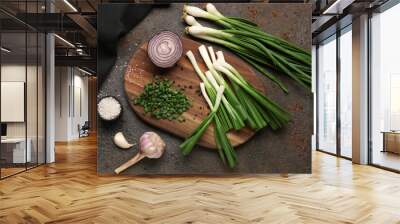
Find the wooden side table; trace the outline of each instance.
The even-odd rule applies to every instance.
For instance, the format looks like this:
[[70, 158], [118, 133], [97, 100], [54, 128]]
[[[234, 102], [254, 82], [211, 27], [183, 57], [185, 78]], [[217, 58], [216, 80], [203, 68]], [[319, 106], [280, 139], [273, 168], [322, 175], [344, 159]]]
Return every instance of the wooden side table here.
[[383, 148], [382, 152], [389, 152], [393, 153], [400, 154], [400, 132], [398, 131], [385, 131], [380, 133], [383, 133]]

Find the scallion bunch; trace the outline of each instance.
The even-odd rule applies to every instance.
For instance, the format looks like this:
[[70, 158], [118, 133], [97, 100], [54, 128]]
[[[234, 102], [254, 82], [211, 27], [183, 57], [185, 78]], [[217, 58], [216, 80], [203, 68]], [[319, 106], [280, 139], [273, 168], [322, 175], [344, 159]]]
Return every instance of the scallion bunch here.
[[[248, 82], [243, 77], [233, 66], [226, 62], [222, 51], [214, 52], [213, 47], [208, 47], [208, 52], [206, 47], [203, 44], [199, 49], [200, 54], [209, 70], [204, 73], [201, 71], [194, 56], [193, 52], [189, 51], [186, 54], [193, 66], [196, 72], [203, 82], [200, 85], [202, 93], [212, 111], [185, 141], [180, 146], [181, 150], [184, 155], [188, 155], [201, 137], [209, 125], [214, 121], [215, 135], [215, 139], [219, 154], [223, 162], [227, 162], [230, 167], [234, 167], [236, 163], [236, 155], [233, 148], [226, 135], [230, 129], [225, 128], [222, 120], [231, 120], [233, 124], [233, 128], [238, 130], [247, 125], [255, 130], [259, 130], [269, 125], [274, 130], [278, 129], [290, 120], [290, 114], [255, 88]], [[221, 113], [225, 107], [227, 114]], [[225, 90], [220, 93], [221, 87]]]
[[[241, 18], [222, 15], [213, 4], [208, 3], [205, 10], [192, 6], [185, 5], [183, 11], [184, 13], [183, 18], [189, 26], [185, 29], [187, 33], [197, 38], [206, 40], [226, 47], [234, 52], [246, 61], [261, 73], [268, 77], [280, 87], [283, 91], [288, 92], [287, 87], [275, 76], [269, 72], [266, 68], [275, 70], [288, 76], [307, 89], [311, 88], [311, 53], [285, 40], [262, 31], [257, 25], [250, 21]], [[202, 26], [194, 17], [210, 20], [225, 28], [221, 30]]]

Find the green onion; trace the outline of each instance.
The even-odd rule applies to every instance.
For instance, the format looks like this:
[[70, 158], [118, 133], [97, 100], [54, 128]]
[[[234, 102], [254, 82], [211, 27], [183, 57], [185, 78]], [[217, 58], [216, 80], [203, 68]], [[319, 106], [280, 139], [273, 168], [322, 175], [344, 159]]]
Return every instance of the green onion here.
[[[238, 130], [244, 126], [244, 125], [243, 120], [247, 119], [247, 115], [243, 107], [242, 107], [234, 93], [230, 87], [225, 81], [222, 77], [215, 69], [208, 54], [206, 47], [203, 45], [199, 46], [199, 51], [205, 63], [209, 70], [205, 74], [210, 73], [210, 77], [206, 77], [211, 81], [215, 81], [214, 87], [218, 85], [223, 85], [225, 88], [225, 92], [223, 93], [227, 96], [222, 99], [224, 104], [232, 113], [232, 119], [237, 121], [238, 123], [242, 123], [243, 125], [241, 126], [237, 126], [240, 128], [234, 128]], [[215, 55], [213, 55], [214, 57], [215, 59]]]
[[[224, 87], [220, 86], [217, 91], [217, 95], [215, 100], [215, 104], [213, 106], [211, 101], [208, 96], [204, 86], [206, 84], [202, 83], [200, 84], [202, 91], [203, 95], [206, 99], [206, 100], [210, 107], [211, 111], [209, 114], [202, 122], [192, 133], [180, 146], [182, 154], [184, 155], [188, 155], [192, 150], [195, 145], [201, 137], [216, 116], [222, 97], [224, 91]], [[220, 128], [223, 129], [222, 125]]]
[[[225, 97], [224, 95], [222, 98], [222, 102], [225, 106], [227, 110], [227, 111], [231, 117], [233, 122], [233, 125], [234, 129], [239, 130], [245, 126], [245, 124], [243, 120], [242, 120], [240, 116], [236, 111], [231, 105]], [[219, 85], [215, 79], [209, 71], [207, 71], [206, 74], [207, 79], [208, 79], [214, 88], [217, 89]], [[223, 85], [225, 88], [229, 85]]]
[[[229, 101], [234, 103], [235, 107], [237, 108], [239, 112], [242, 112], [242, 109], [239, 104], [237, 99], [232, 90], [227, 84], [220, 74], [216, 71], [210, 58], [206, 48], [203, 44], [199, 47], [199, 51], [207, 67], [211, 73], [213, 77], [217, 80], [220, 85], [224, 85], [226, 88], [225, 93], [229, 99]], [[215, 58], [212, 60], [216, 61], [214, 51], [213, 53], [212, 47], [210, 51], [211, 57]], [[245, 115], [242, 116], [245, 117]]]
[[[236, 130], [243, 128], [246, 124], [254, 130], [259, 130], [269, 125], [274, 130], [280, 128], [290, 120], [290, 114], [255, 88], [231, 65], [226, 62], [222, 51], [214, 52], [212, 47], [207, 48], [203, 45], [199, 47], [199, 51], [206, 65], [209, 70], [204, 73], [200, 70], [193, 53], [189, 50], [186, 54], [191, 62], [196, 72], [202, 81], [200, 85], [201, 92], [210, 108], [211, 112], [208, 115], [194, 131], [180, 146], [181, 150], [184, 155], [188, 155], [204, 133], [210, 124], [214, 121], [214, 134], [219, 156], [223, 162], [233, 169], [237, 162], [237, 156], [227, 136], [227, 132], [231, 129], [225, 126], [224, 122], [229, 121]], [[224, 108], [227, 113], [222, 113]]]
[[271, 121], [268, 116], [264, 116], [264, 119], [270, 120], [270, 126], [274, 129], [281, 127], [290, 120], [290, 114], [274, 102], [265, 96], [256, 89], [243, 78], [239, 72], [230, 65], [220, 58], [218, 58], [216, 63], [213, 64], [217, 71], [219, 71], [227, 76], [234, 82], [244, 90], [248, 94], [261, 106], [259, 110], [262, 108], [267, 113], [275, 120]]
[[215, 123], [215, 130], [214, 128], [217, 146], [219, 153], [220, 156], [223, 162], [227, 161], [230, 168], [232, 168], [236, 165], [237, 159], [236, 154], [226, 135], [222, 130], [220, 121], [219, 121], [218, 117], [214, 117]]
[[[189, 59], [196, 72], [204, 84], [208, 94], [213, 102], [215, 102], [216, 98], [216, 91], [211, 85], [208, 80], [200, 69], [194, 56], [193, 52], [189, 51], [185, 54]], [[223, 106], [222, 105], [221, 110], [218, 111], [217, 115], [220, 119], [224, 130], [229, 130], [234, 127], [233, 126], [231, 122], [228, 114], [225, 107]]]
[[223, 45], [224, 46], [236, 53], [241, 57], [247, 61], [251, 61], [253, 63], [258, 65], [259, 66], [255, 67], [260, 72], [269, 78], [279, 86], [283, 91], [287, 93], [287, 87], [277, 78], [271, 74], [266, 71], [266, 70], [261, 67], [263, 66], [256, 64], [261, 62], [257, 61], [253, 61], [258, 59], [260, 59], [256, 57], [251, 55], [250, 54], [247, 50], [242, 47], [224, 40], [209, 36], [202, 35], [198, 35], [197, 38], [207, 40], [207, 41]]
[[200, 88], [203, 95], [211, 110], [211, 112], [196, 129], [189, 138], [186, 139], [185, 142], [180, 145], [181, 150], [184, 155], [188, 155], [191, 151], [204, 132], [212, 121], [215, 121], [214, 130], [216, 143], [219, 155], [222, 161], [225, 163], [227, 162], [229, 167], [232, 168], [236, 165], [237, 158], [235, 152], [226, 135], [223, 129], [220, 121], [216, 113], [218, 111], [220, 103], [223, 97], [224, 86], [218, 86], [216, 103], [213, 105], [206, 91], [204, 83], [200, 83]]
[[[185, 6], [183, 10], [185, 14], [185, 20], [191, 26], [186, 28], [186, 32], [194, 37], [202, 39], [225, 46], [234, 52], [260, 72], [277, 84], [286, 94], [288, 90], [279, 79], [266, 70], [265, 67], [271, 69], [288, 76], [301, 85], [309, 89], [311, 88], [311, 53], [285, 40], [262, 31], [257, 25], [250, 21], [241, 18], [225, 16], [218, 11], [213, 4], [208, 3], [206, 6], [207, 11], [201, 9], [193, 6]], [[226, 28], [221, 30], [205, 27], [200, 24], [196, 21], [195, 17], [210, 20]]]
[[[236, 29], [238, 29], [237, 27], [241, 27], [241, 26], [248, 30], [250, 29], [251, 30], [261, 34], [263, 37], [271, 40], [286, 46], [290, 49], [300, 52], [301, 52], [307, 55], [310, 53], [306, 51], [305, 50], [298, 47], [294, 44], [282, 39], [262, 31], [256, 24], [248, 20], [241, 18], [229, 16], [225, 16], [220, 13], [213, 4], [209, 3], [206, 4], [206, 9], [209, 14], [213, 15], [214, 16], [206, 15], [203, 11], [204, 15], [204, 16], [199, 18], [203, 18], [211, 20], [222, 20], [226, 21], [229, 25], [224, 26], [227, 28], [236, 27]], [[225, 23], [221, 23], [219, 24], [223, 24]]]
[[[253, 129], [258, 130], [264, 128], [267, 124], [263, 117], [261, 116], [262, 114], [256, 106], [257, 103], [236, 83], [230, 79], [232, 85], [241, 103], [245, 109], [248, 115], [247, 124]], [[246, 82], [246, 81], [239, 73], [234, 67], [227, 63], [226, 62], [223, 54], [222, 51], [218, 51], [216, 54], [218, 58], [218, 61], [220, 61], [232, 71], [236, 74], [238, 74], [235, 76], [241, 80], [239, 81]], [[215, 58], [214, 63], [217, 63], [217, 60]]]

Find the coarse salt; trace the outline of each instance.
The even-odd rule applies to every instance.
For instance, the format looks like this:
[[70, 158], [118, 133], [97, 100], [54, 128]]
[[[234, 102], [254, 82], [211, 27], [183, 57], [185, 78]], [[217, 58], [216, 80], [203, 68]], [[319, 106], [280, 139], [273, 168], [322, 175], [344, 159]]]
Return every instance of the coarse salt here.
[[98, 112], [100, 117], [105, 120], [113, 120], [117, 118], [120, 114], [122, 109], [121, 105], [115, 98], [110, 96], [111, 97], [106, 97], [100, 100], [98, 104]]

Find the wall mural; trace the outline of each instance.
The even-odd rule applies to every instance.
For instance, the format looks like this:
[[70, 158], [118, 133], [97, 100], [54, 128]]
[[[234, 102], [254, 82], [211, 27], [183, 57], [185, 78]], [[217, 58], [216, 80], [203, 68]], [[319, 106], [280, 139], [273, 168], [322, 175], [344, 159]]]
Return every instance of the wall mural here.
[[305, 4], [256, 3], [216, 4], [176, 4], [163, 5], [106, 4], [99, 7], [98, 42], [99, 55], [98, 68], [99, 81], [98, 92], [98, 174], [103, 175], [117, 174], [124, 175], [163, 174], [195, 174], [214, 175], [244, 173], [311, 173], [311, 139], [313, 124], [312, 118], [311, 67], [311, 5]]

